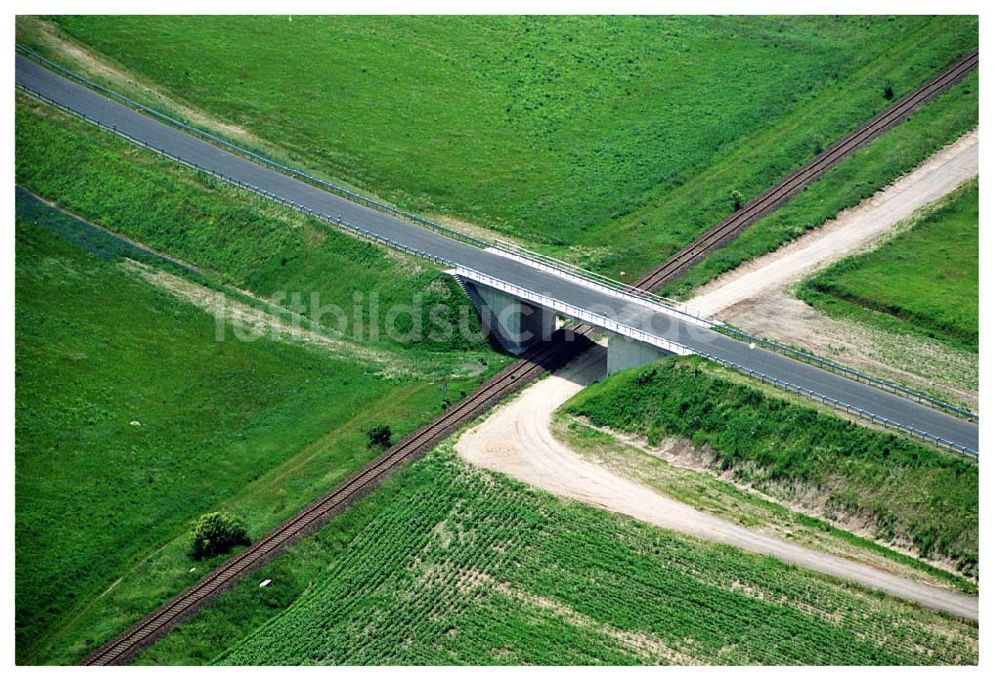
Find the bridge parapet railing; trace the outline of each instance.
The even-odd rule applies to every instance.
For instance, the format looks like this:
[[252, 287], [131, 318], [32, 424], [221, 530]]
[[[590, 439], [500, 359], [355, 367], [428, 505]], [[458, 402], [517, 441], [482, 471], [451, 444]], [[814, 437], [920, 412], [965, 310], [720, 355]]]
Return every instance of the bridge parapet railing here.
[[587, 310], [561, 300], [480, 272], [461, 265], [456, 265], [452, 267], [456, 274], [478, 283], [484, 284], [504, 292], [543, 306], [572, 318], [588, 323], [649, 344], [678, 355], [688, 355], [692, 353], [691, 349], [678, 343], [660, 337], [608, 317], [602, 314]]
[[[763, 338], [752, 335], [725, 324], [704, 318], [695, 310], [681, 303], [617, 281], [564, 261], [532, 252], [512, 243], [499, 240], [492, 244], [474, 238], [388, 204], [364, 196], [343, 187], [286, 166], [166, 115], [79, 75], [20, 45], [15, 45], [18, 50], [85, 85], [168, 123], [271, 168], [299, 178], [374, 209], [390, 213], [430, 228], [447, 236], [483, 248], [490, 248], [537, 267], [619, 295], [624, 299], [636, 300], [664, 309], [666, 313], [703, 328], [714, 328], [724, 333], [774, 350], [783, 354], [969, 420], [979, 422], [976, 413], [883, 379], [877, 378], [809, 353]], [[48, 103], [175, 161], [336, 225], [364, 238], [448, 267], [455, 265], [452, 261], [406, 246], [343, 220], [340, 216], [328, 215], [284, 199], [267, 191], [152, 146], [119, 130], [112, 124], [105, 123], [18, 84], [18, 88]]]
[[[949, 440], [898, 422], [840, 400], [708, 353], [698, 352], [698, 355], [754, 379], [760, 380], [782, 389], [786, 390], [867, 420], [873, 423], [905, 434], [920, 440], [977, 460], [979, 452]], [[454, 267], [457, 274], [563, 313], [575, 318], [680, 355], [689, 355], [694, 353], [691, 349], [599, 314], [587, 311], [553, 298], [462, 266], [458, 265]]]
[[511, 242], [496, 239], [490, 249], [507, 257], [548, 272], [551, 272], [614, 295], [621, 299], [633, 301], [654, 307], [676, 317], [682, 317], [686, 322], [705, 328], [709, 328], [717, 324], [703, 316], [695, 309], [680, 302], [616, 280], [566, 261], [534, 252]]

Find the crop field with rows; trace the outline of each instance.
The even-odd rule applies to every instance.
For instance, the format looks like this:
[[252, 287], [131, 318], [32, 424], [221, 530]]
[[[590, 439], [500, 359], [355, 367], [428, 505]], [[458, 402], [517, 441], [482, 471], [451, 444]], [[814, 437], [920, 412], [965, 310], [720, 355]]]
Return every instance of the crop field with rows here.
[[[474, 305], [451, 274], [181, 165], [17, 90], [15, 100], [15, 658], [18, 665], [73, 664], [219, 567], [236, 549], [260, 538], [418, 428], [429, 424], [513, 361], [483, 334]], [[65, 16], [16, 18], [17, 43], [144, 104], [279, 161], [487, 239], [502, 237], [618, 279], [632, 280], [978, 45], [978, 16], [539, 17]], [[774, 664], [965, 665], [979, 662], [979, 625], [767, 557], [669, 532], [602, 509], [558, 498], [459, 459], [453, 438], [416, 453], [378, 485], [223, 591], [136, 655], [136, 664]], [[609, 439], [676, 437], [705, 461], [665, 495], [735, 503], [719, 516], [738, 523], [807, 547], [962, 591], [962, 605], [973, 603], [979, 581], [978, 468], [974, 462], [851, 421], [693, 357], [670, 357], [590, 385], [563, 407], [559, 419]], [[809, 302], [830, 313], [945, 340], [967, 355], [978, 349], [977, 184], [874, 252], [844, 260], [802, 285]], [[666, 290], [681, 299], [701, 283], [805, 233], [880, 188], [978, 124], [979, 76], [974, 72], [677, 279]], [[490, 385], [507, 391], [527, 377], [520, 368]], [[624, 462], [622, 476], [641, 479], [639, 468]]]
[[[341, 550], [312, 588], [217, 661], [230, 664], [449, 664], [461, 663], [610, 664], [659, 663], [884, 664], [969, 663], [977, 660], [976, 627], [760, 557], [674, 535], [616, 515], [561, 500], [464, 464], [444, 449], [408, 468], [406, 486], [369, 513], [369, 521]], [[268, 576], [266, 568], [252, 578]]]
[[390, 426], [395, 439], [427, 421], [506, 361], [484, 342], [472, 343], [458, 336], [424, 344], [355, 340], [318, 348], [265, 337], [243, 343], [227, 324], [221, 342], [213, 314], [136, 274], [152, 272], [154, 282], [179, 282], [177, 291], [239, 304], [250, 290], [265, 298], [282, 289], [317, 294], [322, 305], [336, 304], [351, 312], [354, 290], [383, 295], [382, 308], [423, 295], [427, 304], [442, 303], [456, 318], [467, 303], [448, 276], [227, 188], [19, 95], [17, 135], [17, 181], [111, 230], [191, 263], [194, 271], [152, 257], [142, 270], [124, 265], [146, 253], [23, 192], [18, 192], [16, 341], [18, 374], [16, 451], [17, 657], [20, 663], [73, 663], [97, 644], [193, 581], [218, 560], [192, 561], [186, 554], [190, 527], [199, 515], [219, 507], [239, 513], [257, 537], [380, 452], [367, 444], [366, 429], [375, 423]]

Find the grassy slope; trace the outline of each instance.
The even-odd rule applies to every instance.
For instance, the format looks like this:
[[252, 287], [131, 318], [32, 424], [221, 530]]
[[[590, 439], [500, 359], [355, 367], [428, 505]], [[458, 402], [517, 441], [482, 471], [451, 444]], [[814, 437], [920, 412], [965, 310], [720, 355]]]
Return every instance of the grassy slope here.
[[950, 195], [942, 204], [920, 219], [905, 232], [873, 251], [844, 259], [804, 282], [799, 289], [799, 295], [812, 305], [830, 314], [870, 321], [892, 331], [902, 329], [946, 341], [960, 348], [977, 350], [979, 329], [978, 304], [978, 257], [979, 189], [977, 181]]
[[[177, 98], [283, 147], [296, 162], [343, 178], [421, 211], [452, 213], [537, 243], [582, 245], [584, 253], [564, 252], [608, 272], [633, 274], [659, 260], [727, 213], [732, 188], [751, 196], [887, 104], [882, 91], [888, 81], [899, 94], [915, 86], [977, 43], [976, 18], [879, 17], [625, 18], [297, 18], [58, 17], [59, 28]], [[45, 50], [45, 43], [23, 27], [18, 39]]]
[[[221, 662], [233, 664], [374, 663], [619, 664], [698, 661], [725, 663], [895, 663], [972, 662], [977, 658], [976, 628], [756, 556], [694, 541], [576, 503], [569, 503], [463, 464], [443, 449], [406, 469], [380, 496], [378, 504], [355, 512], [342, 528], [328, 527], [296, 552], [262, 571], [146, 653], [140, 662], [203, 661], [229, 646]], [[293, 572], [308, 563], [323, 574], [301, 598], [302, 580]], [[260, 622], [261, 611], [275, 616], [245, 638]], [[264, 576], [275, 581], [264, 590], [256, 585]]]
[[974, 73], [940, 97], [918, 110], [902, 124], [889, 131], [826, 174], [774, 213], [760, 220], [730, 244], [715, 252], [667, 287], [666, 293], [683, 297], [696, 287], [737, 266], [744, 261], [766, 254], [831, 219], [840, 211], [853, 206], [915, 167], [940, 148], [954, 141], [962, 133], [978, 126], [978, 74]]
[[[432, 306], [442, 303], [450, 308], [447, 318], [456, 328], [463, 319], [475, 320], [475, 314], [453, 279], [413, 259], [404, 259], [310, 219], [214, 179], [189, 170], [19, 94], [16, 133], [16, 181], [44, 197], [57, 199], [60, 205], [128, 237], [200, 267], [221, 283], [249, 290], [266, 299], [278, 292], [302, 293], [303, 314], [310, 315], [314, 292], [320, 305], [337, 304], [347, 311], [353, 311], [354, 293], [377, 296], [382, 316], [395, 304], [411, 304], [414, 293], [422, 296], [425, 331], [435, 329], [429, 320]], [[457, 333], [439, 342], [426, 335], [423, 341], [402, 345], [408, 350], [435, 352], [482, 350], [486, 345], [467, 342]], [[381, 335], [379, 343], [398, 348], [402, 346]], [[370, 307], [364, 306], [366, 328]]]
[[[428, 199], [429, 196], [434, 197], [436, 196], [435, 192], [441, 188], [430, 188], [435, 191], [429, 191], [424, 195], [419, 196], [415, 199], [412, 198], [408, 199], [406, 197], [396, 196], [404, 201], [414, 201], [418, 203], [416, 205], [422, 208], [426, 208], [429, 207], [433, 209], [436, 205], [433, 203], [434, 199]], [[466, 212], [460, 208], [456, 208], [450, 205], [446, 205], [442, 204], [441, 208], [458, 213], [462, 213], [462, 215], [473, 215], [473, 217], [477, 217], [474, 212]], [[237, 269], [235, 277], [232, 279], [237, 280], [242, 277], [245, 277], [246, 270], [252, 270], [252, 268], [248, 268], [244, 269]], [[720, 196], [724, 196], [724, 194], [729, 192], [728, 191], [729, 188], [724, 181], [719, 186], [721, 192]], [[608, 167], [604, 167], [595, 172], [595, 173], [599, 175], [607, 175]], [[548, 238], [548, 235], [541, 236], [537, 234], [528, 233], [530, 237], [539, 239], [543, 239]], [[365, 183], [369, 186], [374, 187], [381, 189], [381, 183], [372, 181], [371, 183]], [[400, 145], [404, 150], [404, 152], [408, 153], [410, 152], [406, 152], [410, 146], [407, 141]], [[545, 205], [549, 202], [539, 201], [539, 210], [545, 209]], [[451, 178], [448, 178], [448, 182], [446, 192], [451, 191]], [[509, 222], [513, 223], [513, 221], [506, 217], [501, 217], [505, 224]], [[533, 153], [536, 157], [545, 156], [538, 154], [538, 150], [532, 150], [532, 155]], [[439, 143], [438, 147], [443, 146], [447, 148], [451, 149], [451, 145], [447, 144], [440, 145]], [[324, 149], [317, 152], [319, 154], [326, 154], [325, 144]], [[518, 168], [518, 172], [522, 172], [524, 169], [515, 165], [515, 168]], [[508, 194], [511, 192], [515, 192], [518, 190], [505, 190]], [[528, 221], [526, 220], [521, 221], [524, 225], [528, 225]], [[529, 212], [529, 213], [535, 209], [530, 208], [525, 210]], [[424, 168], [417, 167], [421, 169], [420, 170], [424, 172], [428, 169]], [[577, 183], [573, 186], [581, 186], [579, 182], [573, 181]], [[497, 183], [498, 186], [507, 186], [502, 183]], [[355, 168], [354, 164], [349, 164], [350, 168]], [[309, 141], [309, 143], [315, 145], [315, 141]], [[475, 196], [475, 193], [471, 194], [465, 196]], [[719, 210], [717, 207], [712, 209], [715, 211]], [[485, 221], [489, 222], [489, 217], [487, 217]], [[241, 121], [246, 122], [246, 119], [241, 119]], [[482, 187], [477, 185], [477, 190]], [[482, 182], [482, 178], [480, 178], [478, 182]], [[620, 207], [617, 211], [621, 211]], [[600, 209], [600, 213], [604, 209]], [[274, 270], [272, 267], [272, 275]], [[631, 174], [629, 178], [633, 177]], [[280, 123], [275, 125], [281, 125]], [[471, 137], [470, 135], [465, 137]], [[423, 175], [427, 175], [425, 172]], [[560, 182], [560, 188], [561, 186], [561, 180]], [[427, 202], [425, 203], [419, 203], [421, 202]], [[271, 265], [274, 266], [273, 262]], [[545, 173], [544, 175], [549, 175]], [[531, 171], [534, 172], [534, 169]], [[482, 215], [486, 215], [485, 213]], [[260, 264], [253, 264], [256, 265]]]
[[[678, 463], [668, 456], [625, 441], [617, 435], [595, 428], [584, 420], [561, 412], [553, 422], [553, 432], [559, 439], [590, 460], [624, 477], [636, 480], [675, 499], [726, 520], [783, 538], [797, 544], [885, 569], [895, 574], [971, 593], [979, 592], [975, 584], [949, 571], [832, 524], [817, 517], [793, 510], [769, 497], [723, 477], [707, 468], [703, 471], [684, 462]], [[670, 445], [661, 443], [660, 447], [676, 451]], [[687, 445], [678, 443], [680, 449]]]
[[[363, 431], [370, 423], [387, 422], [399, 436], [438, 413], [443, 391], [435, 379], [383, 379], [371, 363], [335, 361], [312, 350], [265, 341], [216, 343], [214, 318], [130, 277], [110, 262], [122, 255], [96, 248], [99, 237], [79, 238], [88, 229], [35, 202], [31, 219], [19, 219], [17, 270], [17, 595], [18, 661], [71, 661], [203, 573], [213, 562], [193, 563], [185, 556], [187, 527], [198, 514], [222, 506], [246, 516], [257, 536], [372, 457]], [[255, 288], [260, 292], [299, 288], [321, 291], [324, 303], [350, 304], [354, 284], [402, 301], [419, 292], [460, 307], [465, 303], [441, 275], [246, 197], [19, 98], [17, 129], [17, 180], [120, 232], [187, 259], [209, 272], [209, 281]], [[413, 348], [392, 342], [393, 352], [442, 379], [449, 378], [448, 397], [453, 400], [480, 380], [457, 368], [485, 361], [483, 376], [502, 361], [485, 346], [454, 339]], [[31, 222], [46, 224], [96, 252], [88, 255]], [[117, 578], [124, 579], [106, 594], [102, 593]]]
[[978, 467], [970, 461], [938, 452], [893, 434], [875, 431], [785, 400], [769, 397], [755, 387], [733, 382], [705, 361], [668, 359], [663, 362], [619, 374], [578, 394], [564, 408], [572, 414], [583, 415], [597, 424], [644, 435], [655, 444], [666, 434], [675, 434], [712, 447], [722, 469], [733, 469], [737, 478], [774, 495], [797, 501], [822, 502], [822, 512], [831, 518], [846, 517], [873, 523], [880, 537], [910, 541], [923, 555], [953, 558], [964, 572], [976, 574], [978, 561]]
[[351, 415], [351, 403], [369, 404], [393, 387], [366, 376], [365, 368], [329, 361], [318, 354], [288, 345], [215, 342], [212, 317], [138, 281], [97, 258], [86, 255], [35, 223], [17, 221], [17, 574], [19, 646], [28, 646], [79, 599], [107, 586], [126, 566], [184, 528], [196, 514], [210, 509]]

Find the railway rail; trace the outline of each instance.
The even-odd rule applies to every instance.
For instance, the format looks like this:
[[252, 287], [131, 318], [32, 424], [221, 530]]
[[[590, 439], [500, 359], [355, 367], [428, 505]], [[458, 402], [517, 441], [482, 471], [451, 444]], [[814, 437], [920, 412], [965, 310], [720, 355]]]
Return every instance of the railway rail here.
[[594, 343], [582, 333], [588, 329], [578, 325], [571, 340], [566, 339], [565, 329], [554, 335], [551, 341], [541, 343], [528, 354], [494, 375], [482, 386], [427, 425], [413, 432], [382, 455], [364, 466], [335, 489], [316, 500], [296, 515], [271, 531], [267, 535], [208, 574], [197, 583], [82, 660], [84, 665], [104, 665], [125, 663], [139, 651], [245, 574], [265, 563], [298, 537], [315, 529], [337, 512], [370, 490], [387, 475], [422, 454], [467, 421], [481, 414], [512, 392], [526, 385], [544, 373], [558, 367]]
[[978, 48], [964, 56], [934, 77], [892, 104], [859, 128], [841, 138], [807, 163], [791, 173], [774, 186], [753, 198], [750, 202], [709, 229], [669, 259], [649, 271], [632, 284], [636, 287], [653, 292], [660, 290], [672, 280], [680, 276], [714, 250], [723, 246], [761, 218], [775, 210], [832, 167], [889, 129], [901, 122], [916, 109], [942, 93], [961, 80], [978, 66]]
[[[245, 574], [266, 563], [297, 538], [321, 526], [329, 518], [374, 487], [389, 474], [428, 451], [435, 444], [506, 397], [545, 373], [561, 366], [592, 345], [590, 326], [578, 324], [559, 331], [550, 341], [540, 343], [523, 356], [490, 378], [484, 385], [425, 426], [413, 432], [339, 485], [178, 595], [87, 656], [82, 665], [124, 665], [140, 651], [195, 612]], [[681, 251], [634, 282], [631, 286], [655, 293], [715, 249], [721, 247], [760, 218], [774, 210], [830, 168], [902, 120], [920, 106], [949, 88], [978, 66], [978, 50], [974, 50], [852, 132], [737, 211], [708, 230]]]

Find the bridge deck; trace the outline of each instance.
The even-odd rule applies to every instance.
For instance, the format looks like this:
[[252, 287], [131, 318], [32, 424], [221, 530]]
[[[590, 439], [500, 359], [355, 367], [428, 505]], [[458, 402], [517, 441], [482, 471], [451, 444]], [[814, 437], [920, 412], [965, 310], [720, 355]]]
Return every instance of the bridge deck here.
[[905, 426], [911, 427], [978, 452], [978, 426], [896, 395], [770, 351], [760, 349], [641, 304], [624, 301], [620, 296], [584, 285], [576, 278], [566, 277], [448, 237], [341, 197], [235, 154], [125, 106], [61, 76], [22, 55], [16, 55], [16, 84], [30, 91], [195, 166], [260, 189], [312, 211], [340, 218], [382, 237], [471, 270], [580, 309], [600, 312], [612, 321], [637, 328], [702, 355], [713, 356], [828, 397]]

